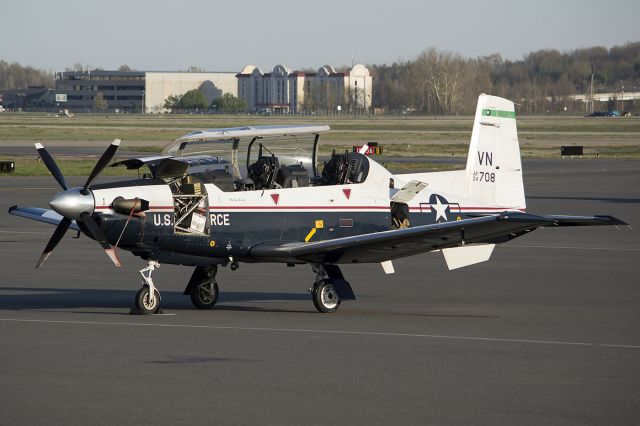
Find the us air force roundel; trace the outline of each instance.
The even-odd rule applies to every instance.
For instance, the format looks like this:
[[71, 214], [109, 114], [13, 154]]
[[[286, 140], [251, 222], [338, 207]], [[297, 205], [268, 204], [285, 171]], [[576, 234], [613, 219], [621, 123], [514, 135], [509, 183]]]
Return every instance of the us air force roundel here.
[[432, 212], [435, 213], [435, 220], [436, 222], [444, 221], [449, 221], [448, 215], [451, 214], [449, 204], [447, 200], [443, 197], [437, 194], [431, 194], [429, 200], [430, 207]]

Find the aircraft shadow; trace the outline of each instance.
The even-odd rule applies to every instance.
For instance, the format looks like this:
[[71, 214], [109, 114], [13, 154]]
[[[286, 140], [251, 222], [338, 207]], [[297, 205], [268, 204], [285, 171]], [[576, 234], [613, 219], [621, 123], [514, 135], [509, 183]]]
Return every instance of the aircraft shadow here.
[[[18, 311], [63, 312], [86, 314], [115, 315], [128, 315], [137, 289], [125, 290], [52, 288], [29, 288], [9, 286], [0, 286], [0, 293], [8, 292], [0, 296], [0, 311]], [[318, 314], [311, 304], [311, 297], [308, 293], [256, 292], [228, 292], [222, 291], [218, 302], [215, 307], [214, 311], [245, 312], [280, 313], [314, 315]], [[420, 312], [378, 311], [359, 310], [358, 312], [344, 313], [344, 315], [373, 316], [436, 317], [480, 319], [498, 318], [494, 315]], [[179, 291], [162, 291], [162, 308], [165, 313], [196, 310], [191, 303], [190, 298]], [[284, 301], [302, 301], [300, 310], [288, 304], [288, 309], [280, 309], [268, 302], [282, 302]], [[256, 305], [239, 305], [239, 303], [247, 303]]]
[[[132, 307], [136, 289], [128, 290], [49, 288], [0, 287], [0, 291], [15, 292], [0, 296], [0, 310], [59, 310], [85, 308], [107, 308], [126, 309], [126, 313]], [[215, 310], [274, 312], [298, 312], [288, 310], [284, 311], [258, 307], [236, 306], [231, 304], [246, 302], [297, 301], [310, 301], [310, 295], [302, 293], [235, 292], [221, 292]], [[189, 298], [178, 291], [162, 291], [162, 308], [169, 310], [194, 310]]]

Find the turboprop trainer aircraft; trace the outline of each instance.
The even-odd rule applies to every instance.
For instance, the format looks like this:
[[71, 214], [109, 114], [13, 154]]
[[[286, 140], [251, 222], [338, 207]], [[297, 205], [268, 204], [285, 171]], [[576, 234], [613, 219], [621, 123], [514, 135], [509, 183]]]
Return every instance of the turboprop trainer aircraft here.
[[393, 175], [374, 160], [358, 152], [335, 153], [318, 169], [318, 147], [320, 135], [330, 130], [328, 126], [264, 126], [216, 129], [192, 132], [167, 145], [159, 156], [126, 159], [110, 165], [137, 169], [145, 165], [151, 171], [134, 180], [94, 184], [95, 179], [112, 160], [121, 141], [116, 140], [106, 149], [83, 186], [70, 189], [54, 160], [40, 143], [36, 145], [39, 155], [63, 190], [49, 201], [50, 209], [12, 206], [9, 213], [58, 225], [37, 264], [42, 265], [70, 227], [96, 240], [116, 266], [121, 266], [115, 249], [127, 250], [149, 263], [141, 270], [142, 286], [135, 298], [135, 305], [142, 313], [156, 313], [160, 306], [160, 294], [151, 276], [161, 262], [196, 267], [184, 291], [197, 308], [213, 308], [219, 296], [216, 274], [219, 266], [229, 265], [234, 271], [241, 262], [261, 263], [310, 264], [316, 276], [310, 293], [317, 311], [334, 312], [342, 300], [356, 299], [351, 287], [342, 274], [338, 265], [352, 263], [381, 263], [386, 273], [393, 272], [392, 260], [425, 252], [441, 251], [450, 270], [488, 260], [495, 245], [506, 242], [542, 227], [626, 224], [611, 216], [574, 216], [540, 215], [525, 212], [525, 199], [514, 106], [509, 100], [483, 94], [479, 97], [465, 170]]

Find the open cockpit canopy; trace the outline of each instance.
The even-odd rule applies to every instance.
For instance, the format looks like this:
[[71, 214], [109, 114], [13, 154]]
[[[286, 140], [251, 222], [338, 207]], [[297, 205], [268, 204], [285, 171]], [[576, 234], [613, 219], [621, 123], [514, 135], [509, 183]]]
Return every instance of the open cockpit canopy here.
[[250, 126], [230, 128], [218, 128], [191, 132], [168, 144], [162, 151], [163, 155], [175, 157], [186, 157], [196, 155], [209, 155], [220, 159], [224, 158], [231, 164], [230, 169], [236, 178], [245, 175], [250, 165], [267, 156], [276, 157], [281, 166], [300, 165], [306, 168], [312, 176], [315, 171], [319, 135], [330, 130], [329, 126], [323, 125], [286, 125], [282, 126]]
[[322, 170], [318, 170], [318, 144], [320, 135], [331, 130], [327, 125], [287, 125], [283, 126], [254, 126], [212, 129], [191, 132], [166, 145], [159, 156], [134, 158], [117, 162], [111, 166], [123, 165], [130, 169], [138, 169], [144, 165], [148, 166], [153, 177], [171, 180], [186, 178], [216, 185], [224, 191], [244, 191], [324, 185], [335, 185], [364, 182], [369, 170], [369, 161], [364, 155], [357, 153], [333, 154]]

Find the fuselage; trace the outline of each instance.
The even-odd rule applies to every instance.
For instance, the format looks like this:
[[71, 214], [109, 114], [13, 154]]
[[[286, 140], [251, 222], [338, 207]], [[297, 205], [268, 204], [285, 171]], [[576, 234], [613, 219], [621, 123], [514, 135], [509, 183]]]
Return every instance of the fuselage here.
[[[186, 197], [198, 195], [176, 193], [169, 184], [159, 178], [95, 185], [92, 189], [101, 226], [110, 242], [143, 257], [161, 257], [164, 263], [198, 263], [198, 257], [203, 262], [224, 263], [230, 259], [252, 262], [250, 250], [254, 245], [276, 241], [285, 242], [311, 242], [383, 231], [391, 229], [464, 219], [471, 215], [492, 213], [515, 209], [509, 206], [488, 206], [463, 197], [452, 182], [458, 180], [463, 182], [463, 171], [430, 173], [407, 175], [393, 175], [375, 161], [369, 159], [369, 173], [362, 183], [226, 192], [211, 183], [200, 184], [198, 191], [200, 201], [186, 221], [176, 224], [182, 217], [178, 204]], [[149, 201], [149, 209], [140, 216], [116, 213], [111, 206], [116, 197], [133, 198], [138, 197]], [[417, 178], [427, 186], [406, 202], [396, 202], [394, 198], [405, 184]], [[438, 188], [439, 181], [445, 182], [446, 188]]]

